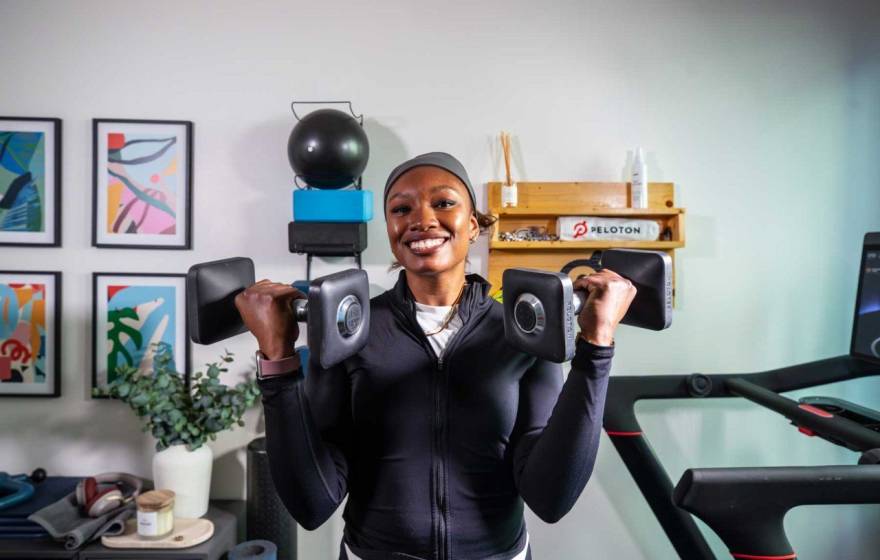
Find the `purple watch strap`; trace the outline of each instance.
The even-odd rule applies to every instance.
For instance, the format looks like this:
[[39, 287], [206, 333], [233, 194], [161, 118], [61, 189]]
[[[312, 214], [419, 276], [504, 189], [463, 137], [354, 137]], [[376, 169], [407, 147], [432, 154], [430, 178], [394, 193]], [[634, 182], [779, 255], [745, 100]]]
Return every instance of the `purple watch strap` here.
[[299, 356], [295, 354], [292, 356], [276, 360], [268, 360], [259, 350], [255, 353], [258, 364], [259, 377], [264, 378], [292, 373], [297, 370], [300, 364]]

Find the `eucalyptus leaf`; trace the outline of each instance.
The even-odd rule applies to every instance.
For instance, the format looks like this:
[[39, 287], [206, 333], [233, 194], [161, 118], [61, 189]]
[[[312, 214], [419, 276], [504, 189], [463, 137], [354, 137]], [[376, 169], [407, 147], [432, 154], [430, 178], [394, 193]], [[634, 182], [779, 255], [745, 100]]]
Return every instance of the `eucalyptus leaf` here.
[[152, 433], [156, 440], [156, 449], [161, 450], [176, 444], [183, 444], [193, 450], [216, 438], [216, 433], [231, 428], [235, 425], [244, 426], [242, 416], [247, 408], [252, 406], [260, 392], [254, 379], [249, 375], [247, 381], [236, 383], [232, 388], [220, 382], [219, 375], [227, 370], [225, 365], [233, 361], [233, 354], [227, 351], [218, 362], [207, 364], [207, 374], [201, 371], [193, 374], [189, 386], [185, 381], [185, 376], [173, 370], [173, 350], [167, 343], [154, 344], [153, 372], [141, 372], [135, 367], [125, 364], [116, 368], [114, 379], [105, 391], [95, 390], [93, 394], [114, 397], [128, 404], [135, 414], [144, 419], [143, 431]]

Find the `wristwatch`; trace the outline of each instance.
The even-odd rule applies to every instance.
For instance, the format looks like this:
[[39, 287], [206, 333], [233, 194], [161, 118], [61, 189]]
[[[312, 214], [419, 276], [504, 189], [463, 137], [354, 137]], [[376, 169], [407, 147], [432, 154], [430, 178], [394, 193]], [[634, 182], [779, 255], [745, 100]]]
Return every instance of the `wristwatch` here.
[[300, 358], [298, 354], [277, 360], [270, 360], [258, 349], [255, 354], [256, 360], [256, 376], [258, 380], [262, 380], [292, 374], [300, 367]]

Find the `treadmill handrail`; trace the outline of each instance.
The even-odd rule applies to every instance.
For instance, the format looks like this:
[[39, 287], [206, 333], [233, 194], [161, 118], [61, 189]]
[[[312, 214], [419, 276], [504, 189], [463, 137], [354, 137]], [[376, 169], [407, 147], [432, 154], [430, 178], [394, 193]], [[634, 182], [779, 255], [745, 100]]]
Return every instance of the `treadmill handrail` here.
[[[699, 374], [629, 376], [611, 376], [609, 383], [604, 420], [606, 430], [621, 432], [641, 432], [640, 427], [635, 417], [634, 406], [637, 401], [649, 399], [704, 398], [718, 398], [739, 396], [730, 392], [726, 385], [727, 380], [737, 378], [744, 379], [778, 393], [880, 374], [880, 365], [845, 355], [757, 373]], [[712, 383], [711, 390], [704, 397], [696, 397], [689, 392], [688, 381], [695, 375], [699, 375], [709, 379]]]
[[816, 412], [814, 408], [783, 396], [742, 378], [735, 378], [726, 380], [726, 386], [733, 394], [738, 395], [784, 416], [799, 426], [811, 429], [819, 435], [829, 436], [841, 441], [851, 450], [862, 452], [880, 448], [880, 434], [852, 420], [823, 411]]

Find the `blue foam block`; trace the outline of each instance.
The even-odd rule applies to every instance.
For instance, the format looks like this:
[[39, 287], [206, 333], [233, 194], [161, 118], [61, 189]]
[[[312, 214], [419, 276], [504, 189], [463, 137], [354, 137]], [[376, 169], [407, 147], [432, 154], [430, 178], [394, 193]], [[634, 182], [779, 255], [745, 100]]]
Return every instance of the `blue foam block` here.
[[366, 222], [371, 220], [373, 216], [373, 204], [372, 191], [364, 190], [331, 190], [309, 189], [295, 189], [293, 193], [293, 220], [307, 222]]

